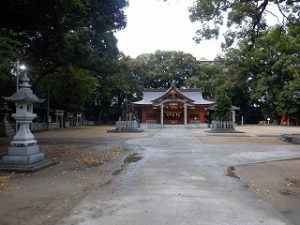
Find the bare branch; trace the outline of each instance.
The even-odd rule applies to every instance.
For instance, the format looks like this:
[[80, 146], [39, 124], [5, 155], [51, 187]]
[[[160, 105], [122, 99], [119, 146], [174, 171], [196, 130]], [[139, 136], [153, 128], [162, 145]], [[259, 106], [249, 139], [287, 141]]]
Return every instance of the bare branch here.
[[270, 11], [266, 9], [264, 10], [269, 13], [273, 16], [277, 18], [277, 22], [280, 23], [279, 18], [277, 15]]
[[256, 20], [254, 22], [252, 27], [254, 31], [255, 31], [257, 27], [261, 20], [263, 13], [265, 10], [269, 2], [268, 0], [264, 0], [258, 8], [259, 13], [258, 14]]
[[283, 17], [283, 19], [282, 23], [284, 24], [285, 23], [285, 19], [289, 20], [288, 19], [288, 18], [284, 13], [281, 7], [279, 2], [277, 1], [279, 0], [276, 0], [275, 3], [276, 4], [279, 11]]

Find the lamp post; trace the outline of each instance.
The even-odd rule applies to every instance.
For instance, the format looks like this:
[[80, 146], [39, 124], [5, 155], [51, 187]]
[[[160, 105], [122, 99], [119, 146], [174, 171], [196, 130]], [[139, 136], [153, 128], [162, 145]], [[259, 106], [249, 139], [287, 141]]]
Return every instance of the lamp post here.
[[[20, 70], [26, 70], [26, 66], [24, 64], [20, 65], [20, 63], [19, 59], [17, 59], [16, 66], [16, 70], [15, 74], [16, 78], [16, 93], [18, 93], [19, 89], [19, 82], [20, 74]], [[15, 127], [15, 131], [17, 134], [18, 126], [18, 122], [16, 119]]]
[[19, 76], [20, 64], [19, 60], [17, 60], [17, 64], [16, 79], [16, 92], [18, 92], [19, 86]]
[[16, 89], [17, 93], [19, 89], [19, 84], [20, 70], [24, 70], [22, 71], [26, 70], [26, 66], [24, 64], [20, 65], [20, 62], [18, 58], [16, 65], [16, 71], [15, 75], [16, 77]]

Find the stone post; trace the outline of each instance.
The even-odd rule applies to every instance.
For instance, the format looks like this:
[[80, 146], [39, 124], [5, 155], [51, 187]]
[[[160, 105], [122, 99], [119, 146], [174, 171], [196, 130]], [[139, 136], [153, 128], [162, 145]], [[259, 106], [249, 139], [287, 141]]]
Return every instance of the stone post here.
[[162, 103], [160, 106], [160, 115], [161, 119], [160, 117], [161, 126], [165, 125], [164, 124], [164, 108], [163, 110], [164, 106]]
[[235, 111], [233, 109], [232, 112], [232, 121], [235, 126], [236, 120]]
[[184, 104], [184, 125], [187, 125], [187, 106], [188, 105]]

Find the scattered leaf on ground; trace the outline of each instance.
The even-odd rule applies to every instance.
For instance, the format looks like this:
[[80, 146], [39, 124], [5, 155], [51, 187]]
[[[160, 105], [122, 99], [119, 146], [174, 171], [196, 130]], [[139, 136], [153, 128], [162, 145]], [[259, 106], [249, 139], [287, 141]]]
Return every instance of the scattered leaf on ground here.
[[280, 190], [279, 193], [286, 196], [295, 196], [298, 194], [296, 192], [286, 189], [284, 190]]
[[89, 156], [74, 160], [79, 164], [81, 163], [85, 164], [90, 167], [95, 167], [101, 165], [106, 162], [114, 159], [121, 154], [125, 150], [120, 146], [115, 146], [108, 150], [107, 150], [100, 154], [94, 155]]
[[287, 185], [289, 187], [299, 187], [300, 185], [300, 179], [296, 179], [286, 178], [284, 179], [288, 182]]
[[69, 156], [75, 153], [79, 153], [85, 150], [91, 146], [75, 146], [57, 145], [43, 145], [45, 146], [41, 146], [41, 151], [45, 153], [47, 157], [56, 158], [62, 157]]
[[1, 191], [6, 190], [7, 186], [7, 183], [11, 177], [12, 178], [14, 175], [14, 173], [0, 173], [0, 189]]

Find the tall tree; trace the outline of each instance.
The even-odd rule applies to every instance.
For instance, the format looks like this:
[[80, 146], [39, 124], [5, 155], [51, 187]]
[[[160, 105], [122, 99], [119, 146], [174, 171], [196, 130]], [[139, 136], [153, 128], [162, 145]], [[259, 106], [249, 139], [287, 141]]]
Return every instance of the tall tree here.
[[221, 121], [228, 121], [230, 120], [231, 108], [231, 104], [230, 97], [228, 97], [226, 92], [223, 90], [219, 90], [217, 94], [216, 95], [216, 103], [214, 115], [215, 119]]
[[[282, 27], [275, 27], [263, 33], [258, 37], [254, 46], [250, 50], [248, 46], [249, 39], [247, 38], [239, 42], [238, 49], [230, 49], [224, 56], [217, 59], [224, 67], [224, 74], [222, 86], [231, 98], [234, 105], [240, 106], [242, 114], [246, 116], [246, 119], [249, 119], [260, 111], [264, 117], [268, 117], [279, 118], [280, 114], [295, 115], [299, 109], [299, 102], [293, 98], [293, 92], [299, 90], [299, 70], [300, 50], [299, 27], [299, 23], [289, 24], [288, 29], [282, 30]], [[259, 120], [263, 119], [258, 117]]]
[[[19, 43], [19, 50], [23, 53], [18, 56], [29, 65], [34, 88], [39, 92], [50, 88], [51, 79], [61, 84], [51, 86], [50, 93], [52, 100], [57, 101], [57, 95], [61, 90], [54, 89], [63, 84], [61, 80], [56, 79], [57, 71], [73, 74], [76, 70], [87, 80], [102, 84], [105, 83], [105, 77], [109, 76], [112, 70], [112, 61], [116, 60], [118, 55], [117, 41], [112, 32], [122, 29], [126, 26], [126, 17], [123, 10], [128, 3], [128, 0], [55, 0], [51, 1], [31, 0], [4, 1], [0, 7], [0, 37], [10, 39]], [[77, 107], [81, 109], [83, 103], [72, 98], [70, 104], [81, 104]], [[74, 78], [75, 84], [78, 77], [69, 76], [70, 82]], [[87, 88], [95, 87], [92, 85], [82, 85]], [[9, 65], [6, 65], [6, 71], [10, 70]], [[59, 101], [52, 104], [59, 105]], [[85, 93], [91, 93], [89, 89]], [[97, 80], [91, 78], [96, 76]], [[70, 95], [75, 94], [71, 92]]]
[[11, 71], [11, 70], [14, 66], [15, 62], [16, 62], [19, 55], [20, 55], [19, 48], [21, 44], [20, 42], [10, 39], [12, 38], [4, 37], [0, 37], [0, 96], [5, 96], [12, 94], [15, 90], [15, 81], [13, 76], [12, 78], [12, 72], [17, 72], [15, 71]]
[[96, 96], [96, 102], [99, 103], [95, 106], [98, 110], [98, 119], [103, 121], [108, 120], [116, 120], [121, 114], [121, 106], [125, 99], [132, 101], [136, 100], [141, 92], [143, 87], [139, 83], [139, 78], [135, 76], [134, 70], [135, 61], [136, 60], [126, 56], [122, 53], [120, 53], [118, 59], [113, 61], [111, 65], [113, 67], [111, 70], [110, 75], [101, 80], [100, 85], [102, 86], [98, 90]]
[[[252, 42], [254, 42], [255, 38], [260, 32], [265, 30], [268, 27], [266, 18], [268, 15], [274, 17], [275, 20], [281, 20], [280, 22], [284, 27], [286, 23], [293, 22], [300, 19], [300, 3], [298, 0], [294, 1], [288, 0], [263, 0], [259, 1], [255, 0], [244, 1], [234, 0], [197, 0], [190, 9], [190, 18], [192, 22], [200, 21], [202, 24], [202, 28], [197, 31], [195, 39], [199, 43], [203, 38], [208, 39], [217, 38], [220, 33], [220, 27], [224, 24], [226, 15], [227, 15], [227, 25], [228, 29], [225, 35], [225, 44], [223, 47], [231, 46], [236, 38], [239, 38], [249, 36]], [[277, 15], [273, 13], [277, 10]]]
[[173, 80], [176, 81], [176, 85], [179, 87], [185, 86], [184, 85], [185, 80], [189, 78], [193, 75], [195, 69], [196, 63], [196, 58], [189, 54], [181, 52], [169, 51], [157, 51], [153, 54], [145, 54], [141, 55], [136, 58], [136, 66], [140, 69], [136, 69], [137, 76], [139, 76], [141, 81], [145, 87], [154, 88], [168, 88]]
[[52, 91], [52, 99], [51, 103], [53, 108], [66, 110], [69, 112], [77, 113], [82, 112], [87, 101], [93, 101], [92, 97], [97, 87], [97, 80], [89, 74], [89, 71], [84, 69], [79, 68], [69, 65], [70, 66], [59, 67], [49, 76], [44, 80]]
[[215, 97], [215, 94], [219, 86], [222, 85], [223, 81], [223, 72], [224, 66], [219, 63], [216, 60], [213, 64], [209, 64], [205, 63], [197, 62], [195, 66], [195, 69], [192, 76], [185, 81], [185, 85], [192, 88], [200, 88], [205, 98], [211, 99]]

